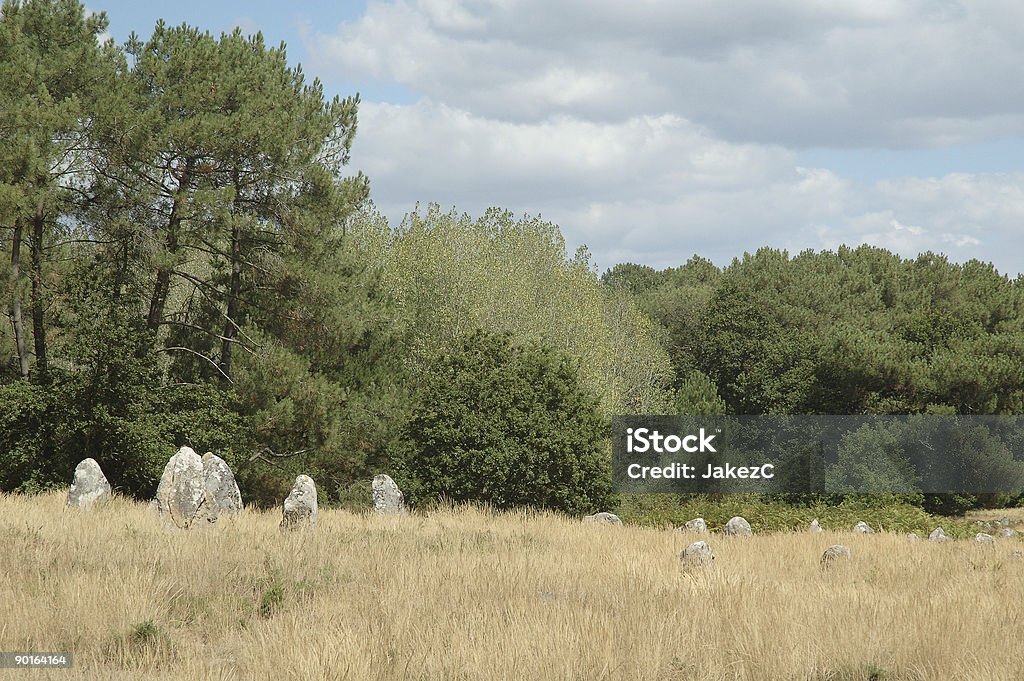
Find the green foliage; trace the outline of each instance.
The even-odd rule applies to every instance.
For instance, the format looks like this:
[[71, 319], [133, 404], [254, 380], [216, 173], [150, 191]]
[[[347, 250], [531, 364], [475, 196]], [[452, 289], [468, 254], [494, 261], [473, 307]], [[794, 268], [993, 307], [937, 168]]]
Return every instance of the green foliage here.
[[[376, 233], [380, 251], [386, 254], [386, 283], [410, 317], [409, 362], [413, 373], [420, 371], [427, 357], [436, 350], [457, 347], [465, 333], [478, 329], [511, 334], [518, 342], [545, 342], [579, 360], [582, 382], [600, 398], [603, 414], [662, 413], [672, 410], [672, 373], [667, 354], [656, 342], [652, 322], [639, 312], [627, 293], [602, 287], [590, 267], [588, 254], [582, 249], [570, 258], [557, 226], [534, 217], [516, 218], [509, 212], [491, 208], [479, 219], [443, 212], [434, 204], [424, 212], [414, 211], [393, 234]], [[372, 213], [361, 219], [373, 223]]]
[[606, 450], [607, 424], [599, 413], [597, 403], [580, 384], [574, 361], [544, 345], [516, 345], [510, 337], [475, 331], [451, 353], [437, 353], [429, 361], [417, 393], [417, 407], [407, 429], [405, 442], [395, 453], [395, 474], [412, 502], [442, 497], [455, 502], [480, 501], [498, 508], [529, 506], [579, 513], [597, 511], [609, 502], [610, 481]]
[[696, 517], [704, 517], [711, 530], [721, 529], [731, 517], [738, 515], [747, 518], [755, 532], [804, 531], [812, 519], [817, 518], [824, 529], [843, 532], [849, 531], [857, 521], [864, 520], [874, 529], [892, 532], [915, 532], [924, 538], [940, 524], [951, 537], [973, 537], [977, 530], [968, 522], [935, 517], [910, 500], [890, 495], [854, 495], [835, 503], [817, 502], [797, 505], [759, 495], [688, 495], [650, 494], [646, 495], [620, 495], [617, 513], [627, 522], [660, 527], [679, 526]]

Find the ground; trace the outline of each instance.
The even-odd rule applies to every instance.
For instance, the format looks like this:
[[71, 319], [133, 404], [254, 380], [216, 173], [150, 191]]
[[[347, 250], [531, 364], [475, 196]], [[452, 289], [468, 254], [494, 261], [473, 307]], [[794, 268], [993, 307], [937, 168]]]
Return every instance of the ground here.
[[[472, 509], [439, 510], [425, 516], [387, 517], [323, 510], [316, 530], [283, 534], [278, 528], [279, 512], [245, 512], [234, 521], [201, 531], [167, 531], [145, 505], [118, 498], [88, 513], [65, 508], [61, 493], [32, 497], [0, 496], [0, 650], [71, 651], [74, 669], [47, 673], [0, 670], [0, 678], [175, 679], [515, 679], [814, 680], [1007, 680], [1024, 678], [1018, 642], [1024, 639], [1024, 561], [1011, 555], [1024, 541], [1000, 539], [994, 547], [963, 540], [942, 544], [909, 541], [902, 534], [780, 533], [741, 539], [706, 535], [716, 557], [711, 569], [683, 571], [677, 554], [697, 536], [656, 528], [599, 525], [547, 514], [494, 514]], [[823, 550], [837, 542], [851, 547], [853, 561], [824, 572], [818, 563]]]

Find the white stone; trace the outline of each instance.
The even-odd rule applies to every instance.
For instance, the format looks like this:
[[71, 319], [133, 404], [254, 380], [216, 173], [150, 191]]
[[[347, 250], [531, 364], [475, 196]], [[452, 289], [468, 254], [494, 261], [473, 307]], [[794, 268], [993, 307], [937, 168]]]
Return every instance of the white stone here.
[[592, 515], [584, 516], [583, 521], [596, 523], [607, 524], [621, 525], [623, 524], [621, 520], [617, 515], [607, 512], [600, 512]]
[[727, 535], [734, 536], [751, 536], [752, 532], [750, 524], [744, 517], [737, 516], [730, 519], [723, 528], [723, 532]]
[[1013, 528], [1005, 527], [1001, 527], [998, 534], [1002, 538], [1011, 538], [1016, 536], [1017, 532]]
[[975, 541], [979, 543], [991, 544], [995, 544], [995, 538], [989, 534], [983, 533], [977, 533], [975, 537]]
[[876, 532], [864, 521], [859, 521], [856, 525], [853, 526], [852, 531], [855, 533], [872, 534]]
[[204, 516], [208, 522], [216, 522], [220, 516], [240, 512], [243, 506], [239, 489], [228, 464], [218, 456], [208, 452], [202, 458], [204, 474]]
[[86, 458], [77, 465], [74, 474], [74, 480], [68, 494], [66, 505], [83, 509], [91, 508], [95, 504], [109, 499], [111, 495], [111, 488], [98, 463], [93, 458]]
[[155, 501], [160, 516], [182, 530], [189, 528], [200, 518], [205, 499], [205, 482], [202, 458], [188, 446], [179, 449], [177, 453], [171, 457], [165, 467], [158, 486]]
[[299, 475], [283, 505], [283, 516], [279, 527], [283, 530], [293, 530], [314, 527], [317, 521], [318, 510], [316, 485], [308, 475]]
[[940, 526], [935, 529], [929, 535], [929, 540], [933, 542], [947, 542], [951, 540], [944, 532]]
[[844, 559], [847, 561], [851, 561], [851, 553], [848, 547], [841, 545], [834, 545], [827, 548], [821, 557], [820, 562], [822, 568], [826, 569], [834, 565], [839, 561]]
[[404, 496], [395, 482], [389, 475], [380, 474], [375, 476], [372, 482], [372, 496], [375, 512], [379, 514], [387, 514], [392, 515], [405, 513]]
[[816, 518], [811, 521], [809, 528], [810, 533], [819, 533], [823, 532], [823, 528], [820, 525], [819, 520]]
[[685, 568], [695, 568], [708, 566], [715, 560], [711, 549], [709, 545], [706, 541], [697, 541], [686, 547], [680, 554], [680, 560]]
[[706, 534], [708, 530], [705, 519], [701, 517], [698, 517], [688, 521], [684, 525], [685, 529], [688, 531], [701, 534]]

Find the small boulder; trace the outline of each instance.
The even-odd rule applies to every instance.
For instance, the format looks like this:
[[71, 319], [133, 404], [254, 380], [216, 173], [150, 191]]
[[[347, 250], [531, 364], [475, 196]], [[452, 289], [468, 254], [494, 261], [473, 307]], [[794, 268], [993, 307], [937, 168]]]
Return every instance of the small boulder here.
[[998, 533], [999, 537], [1004, 538], [1011, 538], [1016, 536], [1017, 532], [1013, 528], [1005, 527], [1001, 527]]
[[84, 509], [88, 509], [96, 503], [111, 498], [111, 487], [97, 462], [91, 458], [86, 458], [77, 465], [74, 474], [74, 480], [69, 491], [66, 504], [73, 507]]
[[984, 533], [977, 533], [975, 537], [975, 541], [979, 543], [990, 544], [995, 544], [995, 538], [991, 535]]
[[705, 518], [699, 517], [688, 521], [684, 525], [685, 530], [691, 532], [702, 534], [706, 534], [708, 530]]
[[825, 550], [820, 559], [820, 564], [823, 569], [828, 569], [842, 560], [851, 561], [851, 552], [848, 547], [841, 545], [833, 545]]
[[220, 457], [209, 452], [202, 456], [205, 497], [203, 509], [205, 519], [212, 524], [222, 516], [239, 512], [243, 507], [240, 491], [228, 464]]
[[398, 486], [390, 476], [384, 474], [380, 474], [375, 476], [372, 482], [372, 495], [374, 510], [377, 514], [394, 515], [404, 514], [406, 511], [404, 503], [404, 497]]
[[306, 475], [299, 475], [283, 505], [283, 516], [280, 525], [281, 530], [294, 530], [315, 527], [317, 520], [318, 511], [316, 486], [312, 478]]
[[1009, 518], [1004, 516], [998, 522], [999, 525], [1003, 527], [1007, 527], [1011, 524]]
[[855, 533], [874, 534], [875, 532], [867, 523], [863, 521], [859, 521], [856, 525], [853, 526], [852, 531]]
[[951, 538], [946, 535], [940, 526], [935, 529], [929, 535], [929, 540], [933, 542], [946, 542], [951, 541]]
[[817, 518], [816, 518], [811, 521], [809, 528], [810, 533], [819, 533], [823, 532], [823, 528], [821, 527]]
[[714, 557], [711, 549], [709, 545], [706, 541], [697, 541], [686, 547], [680, 554], [680, 560], [684, 568], [697, 568], [709, 566], [713, 563]]
[[742, 517], [737, 516], [730, 519], [726, 524], [723, 529], [724, 534], [732, 536], [751, 536], [752, 532], [751, 527], [748, 521]]
[[200, 518], [205, 500], [205, 481], [202, 458], [190, 447], [184, 446], [174, 455], [168, 461], [161, 477], [156, 494], [155, 505], [161, 517], [181, 529], [188, 529]]
[[920, 540], [920, 536], [916, 533], [912, 532], [906, 534], [906, 538], [911, 541], [918, 541]]
[[588, 522], [604, 524], [622, 525], [623, 524], [621, 520], [617, 515], [607, 512], [600, 512], [592, 515], [588, 515], [583, 518], [583, 522]]

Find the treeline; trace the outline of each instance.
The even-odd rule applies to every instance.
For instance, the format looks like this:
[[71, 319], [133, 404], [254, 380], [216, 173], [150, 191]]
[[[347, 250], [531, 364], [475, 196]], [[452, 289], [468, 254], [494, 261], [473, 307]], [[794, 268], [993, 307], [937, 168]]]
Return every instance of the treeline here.
[[[107, 20], [71, 0], [5, 1], [0, 22], [0, 242], [0, 291], [9, 322], [0, 329], [0, 491], [31, 491], [65, 484], [78, 459], [96, 457], [117, 489], [143, 498], [151, 495], [165, 460], [180, 444], [217, 452], [235, 467], [248, 502], [277, 503], [298, 471], [313, 475], [327, 500], [345, 501], [355, 484], [376, 472], [395, 471], [414, 497], [486, 498], [502, 505], [530, 503], [577, 510], [609, 502], [602, 469], [607, 417], [618, 412], [664, 411], [673, 405], [669, 357], [651, 335], [653, 326], [625, 294], [601, 286], [583, 252], [570, 257], [555, 225], [494, 210], [476, 220], [429, 207], [392, 229], [372, 208], [367, 177], [343, 175], [356, 130], [359, 96], [332, 99], [287, 61], [286, 51], [238, 31], [215, 37], [194, 27], [157, 25], [148, 40], [133, 36], [124, 46], [99, 41]], [[468, 460], [478, 475], [522, 483], [517, 494], [447, 479]], [[464, 421], [428, 428], [441, 410], [441, 388], [460, 384], [473, 394], [446, 394]], [[499, 454], [502, 442], [514, 436], [530, 445]], [[518, 460], [526, 454], [539, 465], [535, 476]], [[429, 458], [440, 453], [463, 457], [446, 463]], [[581, 469], [596, 480], [579, 486]]]
[[0, 290], [9, 323], [0, 327], [0, 491], [31, 491], [66, 485], [76, 462], [93, 456], [121, 492], [149, 498], [168, 456], [183, 444], [222, 455], [235, 469], [247, 503], [277, 504], [298, 472], [311, 474], [328, 502], [365, 501], [365, 479], [390, 471], [415, 502], [443, 498], [586, 512], [610, 508], [608, 421], [613, 414], [830, 413], [1020, 413], [1022, 389], [1021, 286], [980, 263], [954, 265], [931, 253], [911, 262], [870, 247], [796, 256], [765, 250], [721, 269], [702, 259], [662, 271], [622, 264], [598, 278], [585, 250], [570, 254], [556, 225], [494, 209], [477, 219], [428, 206], [393, 227], [373, 209], [368, 177], [344, 174], [357, 129], [358, 96], [328, 99], [319, 83], [288, 64], [285, 48], [236, 32], [215, 37], [194, 27], [157, 25], [149, 39], [99, 43], [107, 21], [72, 0], [6, 1], [0, 19]]
[[761, 249], [720, 269], [697, 256], [681, 266], [660, 271], [630, 263], [612, 268], [602, 278], [607, 285], [632, 292], [641, 308], [657, 323], [680, 387], [711, 379], [729, 414], [1021, 414], [1024, 400], [1024, 278], [1010, 279], [987, 264], [973, 260], [959, 265], [931, 252], [907, 261], [883, 249], [863, 246], [830, 252], [807, 251], [793, 257], [777, 250]]

